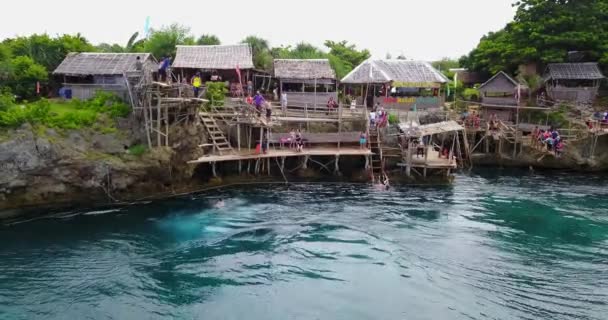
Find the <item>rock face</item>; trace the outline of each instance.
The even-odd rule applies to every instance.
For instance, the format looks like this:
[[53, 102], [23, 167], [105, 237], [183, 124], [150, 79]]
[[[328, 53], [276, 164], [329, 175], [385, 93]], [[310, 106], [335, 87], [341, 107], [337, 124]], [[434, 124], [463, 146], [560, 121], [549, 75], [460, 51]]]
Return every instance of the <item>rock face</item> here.
[[198, 146], [203, 136], [197, 127], [187, 128], [179, 128], [172, 130], [171, 139], [179, 142], [176, 148], [154, 148], [139, 156], [128, 154], [127, 147], [142, 142], [129, 131], [120, 131], [116, 133], [103, 134], [85, 130], [58, 133], [50, 129], [40, 130], [26, 125], [19, 129], [9, 132], [9, 140], [0, 141], [0, 210], [4, 209], [69, 202], [84, 202], [92, 200], [129, 199], [166, 191], [189, 181], [194, 169], [185, 162], [199, 156]]

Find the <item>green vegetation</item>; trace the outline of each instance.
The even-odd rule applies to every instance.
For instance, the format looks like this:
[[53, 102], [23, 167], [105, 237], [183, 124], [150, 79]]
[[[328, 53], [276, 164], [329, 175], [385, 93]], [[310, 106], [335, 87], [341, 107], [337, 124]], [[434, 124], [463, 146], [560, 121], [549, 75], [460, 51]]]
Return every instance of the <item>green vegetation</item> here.
[[462, 96], [465, 100], [470, 101], [475, 101], [479, 100], [480, 96], [478, 89], [474, 88], [465, 88], [462, 92]]
[[128, 150], [128, 153], [135, 156], [141, 156], [148, 151], [147, 147], [145, 145], [141, 144], [131, 146]]
[[221, 43], [220, 39], [217, 36], [209, 34], [204, 34], [197, 39], [196, 44], [199, 45], [220, 45]]
[[130, 111], [129, 106], [124, 103], [114, 95], [99, 91], [93, 99], [85, 101], [73, 100], [69, 102], [51, 101], [43, 99], [33, 103], [18, 105], [11, 96], [6, 94], [0, 95], [0, 128], [16, 128], [25, 123], [59, 129], [78, 129], [88, 127], [107, 133], [115, 131], [114, 124], [115, 119], [127, 116]]
[[144, 47], [146, 52], [150, 52], [159, 59], [163, 57], [175, 57], [176, 49], [176, 45], [192, 45], [196, 43], [190, 32], [190, 28], [176, 24], [171, 25], [157, 30], [152, 30], [149, 39], [145, 41]]
[[228, 90], [223, 82], [206, 82], [206, 97], [210, 102], [211, 105], [216, 106], [223, 106], [225, 97], [228, 92]]
[[144, 52], [144, 39], [138, 39], [139, 35], [139, 32], [135, 32], [130, 38], [127, 43], [124, 47], [118, 44], [114, 44], [102, 43], [96, 46], [95, 47], [96, 51], [110, 53], [119, 53], [140, 52]]
[[310, 44], [304, 43], [299, 43], [293, 49], [291, 46], [274, 48], [270, 51], [270, 63], [273, 58], [288, 59], [320, 59], [324, 58], [329, 59], [331, 66], [335, 71], [338, 78], [342, 78], [347, 74], [355, 67], [371, 56], [369, 50], [357, 50], [355, 46], [350, 44], [346, 41], [336, 42], [327, 40], [324, 45], [330, 50], [329, 53], [324, 52], [318, 48]]
[[394, 114], [389, 114], [388, 117], [388, 123], [392, 125], [397, 124], [400, 122], [398, 116]]
[[566, 61], [568, 51], [579, 51], [585, 53], [587, 59], [599, 61], [604, 67], [608, 66], [608, 7], [607, 1], [589, 0], [566, 1], [562, 0], [521, 0], [515, 3], [517, 10], [514, 21], [506, 25], [501, 31], [491, 32], [482, 38], [478, 46], [468, 56], [461, 58], [461, 64], [469, 69], [484, 72], [490, 74], [503, 70], [509, 73], [514, 73], [520, 64], [535, 63], [542, 64]]

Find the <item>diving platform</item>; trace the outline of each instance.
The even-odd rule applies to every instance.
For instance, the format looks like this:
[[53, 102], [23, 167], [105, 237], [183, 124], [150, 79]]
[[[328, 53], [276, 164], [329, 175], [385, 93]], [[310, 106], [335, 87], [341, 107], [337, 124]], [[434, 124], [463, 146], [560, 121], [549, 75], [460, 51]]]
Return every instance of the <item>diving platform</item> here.
[[315, 147], [311, 148], [307, 148], [300, 152], [298, 152], [292, 149], [271, 149], [266, 152], [268, 153], [256, 153], [250, 150], [235, 151], [231, 154], [219, 155], [206, 155], [194, 160], [187, 162], [190, 164], [195, 164], [221, 162], [229, 161], [252, 160], [271, 158], [296, 157], [311, 156], [367, 156], [372, 155], [371, 150], [354, 147], [330, 148], [332, 147]]

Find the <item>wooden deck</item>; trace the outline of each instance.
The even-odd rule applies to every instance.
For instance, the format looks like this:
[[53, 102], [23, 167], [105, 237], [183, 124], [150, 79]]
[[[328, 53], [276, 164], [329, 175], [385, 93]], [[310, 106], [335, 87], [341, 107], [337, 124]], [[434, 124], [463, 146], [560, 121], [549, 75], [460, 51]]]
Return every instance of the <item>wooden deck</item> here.
[[253, 151], [247, 150], [240, 151], [235, 151], [234, 154], [220, 155], [207, 155], [188, 162], [190, 164], [210, 163], [215, 162], [231, 161], [248, 160], [264, 158], [298, 157], [305, 156], [365, 156], [373, 154], [369, 149], [361, 149], [357, 147], [329, 148], [313, 147], [315, 148], [306, 148], [301, 152], [297, 152], [292, 149], [271, 149], [265, 154], [257, 154]]
[[[419, 157], [415, 155], [412, 156], [412, 167], [417, 168], [442, 169], [457, 169], [457, 161], [439, 157], [439, 153], [432, 148], [427, 148], [428, 155], [427, 157], [421, 156]], [[401, 167], [405, 167], [408, 165], [405, 163], [399, 163], [398, 166]]]

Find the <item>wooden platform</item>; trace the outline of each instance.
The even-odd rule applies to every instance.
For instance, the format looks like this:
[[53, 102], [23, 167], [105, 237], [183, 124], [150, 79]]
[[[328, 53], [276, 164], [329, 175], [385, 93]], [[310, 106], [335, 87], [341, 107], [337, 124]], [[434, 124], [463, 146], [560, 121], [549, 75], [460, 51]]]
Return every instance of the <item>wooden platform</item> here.
[[[420, 168], [443, 169], [457, 169], [457, 163], [455, 160], [451, 160], [444, 158], [439, 158], [439, 153], [431, 148], [427, 148], [428, 155], [425, 160], [424, 156], [417, 157], [416, 155], [412, 155], [412, 167], [416, 168]], [[405, 167], [408, 165], [405, 163], [399, 163], [398, 166], [401, 167]]]
[[344, 147], [342, 148], [306, 148], [301, 152], [297, 152], [292, 149], [271, 149], [265, 154], [256, 154], [252, 151], [248, 150], [241, 151], [237, 151], [233, 154], [225, 155], [210, 155], [201, 157], [198, 159], [189, 161], [188, 164], [194, 164], [218, 162], [229, 161], [250, 160], [254, 159], [267, 158], [294, 157], [309, 156], [365, 156], [373, 154], [369, 149], [361, 149], [357, 147]]

